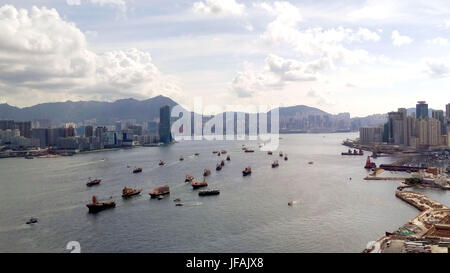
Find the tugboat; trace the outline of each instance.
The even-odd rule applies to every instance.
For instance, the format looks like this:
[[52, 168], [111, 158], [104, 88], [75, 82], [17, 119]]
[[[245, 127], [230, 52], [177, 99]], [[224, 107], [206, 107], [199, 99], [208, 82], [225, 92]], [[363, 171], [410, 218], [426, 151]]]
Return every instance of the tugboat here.
[[98, 202], [97, 197], [94, 195], [92, 198], [92, 202], [86, 205], [88, 207], [89, 211], [89, 213], [96, 213], [102, 210], [103, 210], [116, 207], [115, 201], [111, 199], [107, 201], [103, 202]]
[[181, 161], [185, 160], [184, 159], [184, 157], [182, 156], [178, 159]]
[[218, 163], [216, 166], [216, 171], [220, 171], [222, 169], [222, 165]]
[[289, 155], [285, 154], [284, 159], [286, 162], [288, 160], [288, 156]]
[[138, 195], [141, 193], [142, 189], [135, 189], [124, 187], [124, 189], [122, 191], [122, 197], [125, 198], [133, 196]]
[[228, 161], [232, 160], [231, 159], [229, 154], [226, 159]]
[[142, 172], [142, 168], [135, 168], [133, 171], [133, 173], [141, 173]]
[[247, 176], [251, 174], [251, 167], [250, 166], [246, 168], [242, 171], [243, 175], [243, 176]]
[[159, 162], [159, 166], [164, 166], [165, 165], [165, 161], [160, 160], [162, 161]]
[[268, 151], [267, 153], [268, 155], [272, 155], [274, 153], [272, 151]]
[[26, 224], [30, 225], [28, 224], [33, 224], [38, 223], [38, 218], [33, 217], [29, 219], [26, 223]]
[[187, 174], [185, 180], [185, 182], [192, 182], [194, 178], [194, 176]]
[[367, 159], [365, 166], [365, 169], [372, 169], [377, 167], [376, 163], [372, 162], [371, 163], [370, 156], [368, 156]]
[[203, 177], [204, 175], [205, 177], [210, 175], [211, 173], [212, 172], [208, 169], [204, 169]]
[[202, 181], [195, 181], [191, 183], [191, 184], [193, 188], [193, 189], [197, 189], [199, 188], [208, 186], [207, 182], [204, 180]]
[[103, 180], [99, 179], [93, 179], [89, 178], [89, 180], [87, 184], [85, 184], [89, 187], [100, 184], [100, 182]]
[[275, 160], [272, 164], [272, 168], [275, 168], [279, 166], [278, 160]]
[[170, 194], [170, 190], [169, 186], [165, 185], [166, 186], [161, 186], [154, 189], [153, 191], [149, 192], [149, 194], [151, 197], [152, 198], [160, 198], [160, 197], [164, 198], [164, 195], [166, 195]]
[[203, 196], [218, 195], [220, 194], [220, 190], [216, 189], [209, 189], [207, 190], [202, 190], [198, 192], [199, 196]]

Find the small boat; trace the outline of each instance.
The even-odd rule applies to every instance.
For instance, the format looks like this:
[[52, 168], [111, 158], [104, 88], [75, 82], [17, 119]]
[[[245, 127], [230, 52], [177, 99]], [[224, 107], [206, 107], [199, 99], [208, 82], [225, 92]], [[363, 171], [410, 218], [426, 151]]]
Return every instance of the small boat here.
[[248, 150], [248, 148], [244, 147], [241, 149], [244, 151]]
[[174, 205], [176, 206], [183, 206], [183, 203], [178, 203], [176, 204]]
[[142, 168], [135, 168], [133, 171], [133, 173], [141, 173], [142, 172]]
[[200, 153], [196, 153], [193, 155], [198, 156], [200, 155]]
[[209, 189], [207, 190], [202, 190], [198, 192], [199, 196], [203, 196], [218, 195], [220, 194], [220, 190], [216, 189]]
[[106, 209], [113, 208], [116, 206], [115, 201], [111, 199], [107, 201], [103, 202], [98, 202], [97, 197], [95, 196], [92, 197], [92, 202], [86, 205], [88, 207], [89, 211], [89, 213], [95, 213]]
[[169, 186], [165, 185], [166, 186], [161, 186], [156, 188], [150, 192], [149, 191], [149, 195], [153, 198], [158, 198], [162, 196], [170, 194], [170, 190]]
[[253, 153], [254, 151], [255, 150], [247, 149], [243, 152], [249, 153]]
[[267, 153], [268, 155], [272, 155], [274, 153], [272, 151], [268, 151]]
[[211, 153], [215, 154], [219, 153], [219, 151], [214, 151]]
[[93, 179], [89, 178], [89, 180], [87, 184], [85, 184], [89, 187], [100, 184], [100, 182], [103, 180], [99, 179]]
[[185, 160], [184, 159], [184, 157], [182, 156], [178, 159], [181, 161]]
[[288, 158], [287, 154], [285, 154], [284, 159], [286, 162], [288, 159]]
[[245, 168], [242, 172], [244, 177], [245, 176], [252, 174], [251, 173], [251, 167], [249, 167]]
[[225, 164], [225, 161], [223, 159], [220, 164], [222, 166], [226, 165]]
[[272, 168], [275, 168], [279, 166], [278, 160], [275, 160], [272, 164]]
[[232, 160], [231, 159], [229, 154], [226, 159], [228, 161]]
[[222, 169], [222, 165], [221, 164], [217, 164], [216, 167], [216, 171], [220, 171]]
[[227, 151], [225, 150], [221, 150], [221, 154], [227, 154]]
[[191, 183], [191, 184], [193, 188], [193, 189], [197, 189], [199, 188], [208, 186], [207, 182], [204, 180], [202, 181], [195, 181]]
[[134, 189], [125, 187], [122, 191], [122, 197], [124, 198], [133, 196], [138, 195], [141, 193], [142, 189]]
[[307, 163], [310, 165], [313, 165], [314, 163], [315, 162], [311, 161]]
[[204, 169], [203, 177], [204, 176], [209, 176], [211, 173], [212, 172], [208, 169]]
[[33, 217], [29, 219], [26, 223], [27, 224], [33, 224], [38, 223], [38, 218]]
[[180, 202], [182, 200], [179, 198], [174, 198], [174, 200], [172, 201], [176, 202]]
[[160, 160], [162, 161], [159, 162], [159, 166], [164, 166], [165, 165], [165, 161]]
[[294, 201], [289, 201], [288, 204], [288, 206], [292, 206], [294, 203]]
[[217, 156], [221, 156], [221, 153], [219, 152], [218, 151]]
[[194, 176], [187, 174], [185, 180], [185, 182], [192, 182], [194, 178]]
[[280, 151], [279, 154], [280, 157], [283, 157], [283, 152]]

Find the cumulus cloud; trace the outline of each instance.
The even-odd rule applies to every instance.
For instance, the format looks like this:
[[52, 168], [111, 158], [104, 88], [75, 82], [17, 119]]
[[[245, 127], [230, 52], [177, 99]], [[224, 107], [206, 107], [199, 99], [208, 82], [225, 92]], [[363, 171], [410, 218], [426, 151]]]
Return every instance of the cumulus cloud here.
[[245, 9], [245, 5], [239, 3], [234, 0], [206, 0], [204, 1], [199, 1], [194, 3], [193, 8], [194, 12], [198, 13], [207, 14], [216, 14], [235, 15], [239, 16], [244, 14]]
[[439, 59], [425, 59], [423, 60], [425, 67], [425, 71], [430, 77], [435, 78], [441, 78], [450, 76], [450, 67], [447, 62], [444, 61]]
[[449, 44], [449, 43], [448, 39], [442, 37], [439, 37], [429, 40], [426, 41], [427, 44], [434, 45], [445, 46]]
[[30, 11], [8, 5], [0, 7], [0, 33], [0, 82], [1, 90], [10, 94], [14, 92], [23, 100], [41, 97], [51, 94], [53, 98], [105, 99], [109, 100], [132, 96], [144, 98], [160, 93], [175, 94], [180, 90], [171, 78], [162, 74], [153, 63], [149, 53], [135, 49], [112, 51], [98, 54], [89, 50], [86, 39], [85, 34], [73, 24], [62, 19], [55, 9], [39, 8], [33, 7]]
[[392, 34], [391, 37], [393, 44], [394, 45], [398, 47], [405, 45], [407, 45], [413, 42], [413, 39], [405, 35], [400, 35], [399, 31], [395, 30], [391, 32], [393, 33]]

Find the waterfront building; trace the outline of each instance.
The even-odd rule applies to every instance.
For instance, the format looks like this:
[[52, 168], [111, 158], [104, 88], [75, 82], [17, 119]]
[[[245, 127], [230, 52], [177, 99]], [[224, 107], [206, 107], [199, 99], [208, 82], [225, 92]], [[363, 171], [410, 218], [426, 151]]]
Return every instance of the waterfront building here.
[[160, 141], [164, 143], [168, 143], [172, 142], [171, 128], [170, 107], [167, 105], [160, 108], [160, 114], [159, 131]]
[[424, 118], [428, 118], [429, 116], [428, 104], [424, 101], [418, 101], [418, 103], [416, 105], [416, 119]]
[[129, 131], [130, 129], [133, 135], [137, 135], [139, 136], [143, 134], [143, 130], [142, 126], [138, 125], [132, 125], [128, 127]]
[[389, 130], [389, 143], [397, 145], [408, 145], [409, 142], [408, 127], [407, 110], [401, 107], [397, 112], [391, 112], [388, 114]]
[[85, 127], [85, 134], [84, 132], [85, 137], [90, 138], [88, 137], [93, 137], [94, 133], [94, 130], [93, 126], [89, 125]]
[[47, 128], [36, 128], [32, 129], [32, 139], [35, 140], [39, 147], [44, 148], [48, 146], [49, 142], [48, 137], [49, 139], [49, 129]]
[[360, 140], [361, 144], [370, 144], [379, 143], [383, 142], [384, 131], [384, 127], [361, 127], [360, 130]]

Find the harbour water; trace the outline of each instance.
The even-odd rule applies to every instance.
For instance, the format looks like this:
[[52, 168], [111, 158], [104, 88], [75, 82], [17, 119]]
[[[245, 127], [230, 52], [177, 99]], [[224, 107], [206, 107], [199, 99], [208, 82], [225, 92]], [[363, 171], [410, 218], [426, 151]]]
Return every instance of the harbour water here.
[[[361, 252], [368, 242], [381, 237], [385, 231], [393, 231], [418, 214], [417, 210], [396, 198], [394, 192], [400, 181], [364, 181], [367, 172], [363, 167], [366, 156], [340, 156], [347, 148], [340, 145], [343, 139], [356, 137], [356, 134], [299, 134], [282, 136], [279, 149], [288, 154], [290, 160], [284, 161], [276, 152], [271, 156], [258, 150], [257, 143], [245, 141], [219, 141], [183, 142], [164, 147], [153, 147], [81, 154], [70, 157], [35, 159], [12, 158], [0, 160], [0, 252], [68, 252], [65, 245], [70, 241], [79, 241], [82, 252]], [[211, 188], [221, 189], [219, 196], [199, 197], [189, 184], [184, 183], [185, 174], [191, 174], [200, 180], [204, 168], [210, 168], [213, 174], [206, 179]], [[94, 215], [89, 213], [85, 205], [96, 194], [100, 199], [112, 196], [116, 201], [117, 207]], [[150, 189], [166, 184], [171, 187], [171, 197], [161, 200], [150, 199], [147, 193]], [[450, 194], [442, 191], [421, 190], [432, 198], [450, 206]], [[122, 200], [121, 191], [124, 186], [143, 188], [143, 193], [138, 197]], [[211, 151], [226, 149], [231, 159], [220, 172], [215, 172], [215, 165], [227, 156], [219, 157]], [[103, 179], [100, 185], [89, 188], [85, 185], [89, 177]], [[243, 177], [241, 171], [248, 165], [252, 166], [252, 176]], [[394, 162], [394, 158], [381, 157], [375, 160], [377, 164]], [[255, 153], [245, 153], [240, 149], [244, 143], [255, 149]], [[24, 224], [31, 217], [39, 217], [39, 223], [32, 225]], [[180, 197], [184, 206], [175, 207], [174, 197]], [[133, 167], [143, 167], [143, 173], [132, 174]], [[281, 166], [272, 170], [271, 164], [276, 158]], [[158, 166], [160, 159], [168, 163], [164, 166]], [[287, 206], [290, 200], [296, 201], [293, 206]], [[182, 154], [185, 161], [178, 161]], [[197, 151], [201, 156], [194, 156]]]

